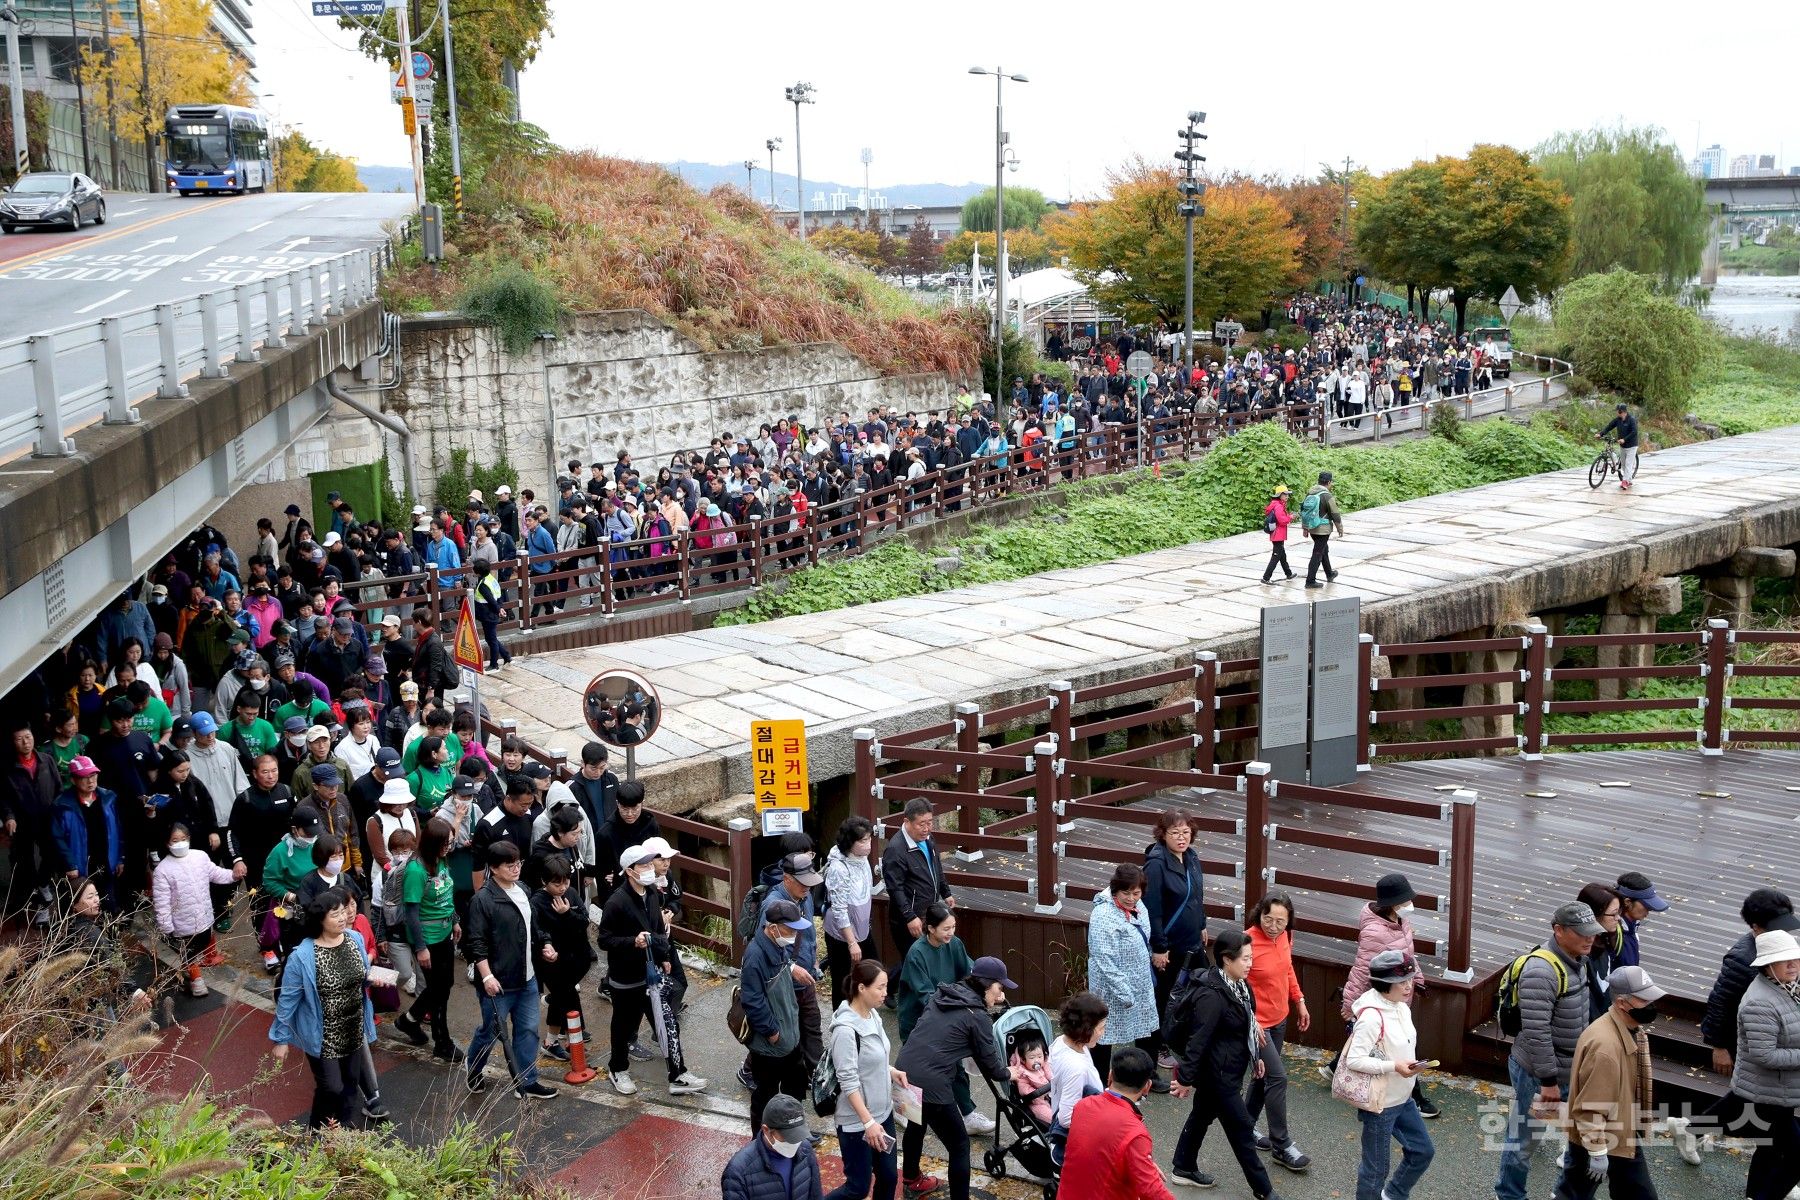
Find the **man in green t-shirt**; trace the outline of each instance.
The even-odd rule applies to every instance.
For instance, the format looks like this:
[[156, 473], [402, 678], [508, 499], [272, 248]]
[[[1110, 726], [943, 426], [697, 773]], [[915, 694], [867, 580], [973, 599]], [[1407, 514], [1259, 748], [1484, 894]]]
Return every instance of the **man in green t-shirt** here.
[[284, 728], [288, 718], [297, 716], [302, 718], [308, 727], [330, 722], [333, 716], [329, 705], [318, 699], [313, 685], [305, 679], [295, 679], [289, 686], [289, 701], [276, 709], [273, 715], [273, 725], [278, 728]]
[[152, 742], [159, 743], [165, 741], [173, 723], [172, 715], [166, 704], [153, 690], [147, 681], [139, 679], [132, 682], [127, 689], [126, 695], [136, 710], [133, 720], [133, 730], [145, 733]]
[[433, 708], [426, 713], [422, 723], [424, 727], [421, 737], [411, 740], [404, 748], [402, 762], [403, 770], [410, 774], [416, 767], [419, 745], [427, 735], [442, 738], [447, 755], [444, 764], [453, 771], [457, 768], [464, 754], [464, 748], [461, 739], [451, 731], [452, 719], [450, 712], [441, 708]]
[[[237, 750], [246, 763], [253, 763], [260, 756], [274, 753], [279, 744], [279, 737], [274, 726], [257, 715], [261, 705], [260, 696], [246, 689], [234, 699], [234, 718], [220, 737]], [[250, 769], [246, 766], [246, 775], [251, 774]]]

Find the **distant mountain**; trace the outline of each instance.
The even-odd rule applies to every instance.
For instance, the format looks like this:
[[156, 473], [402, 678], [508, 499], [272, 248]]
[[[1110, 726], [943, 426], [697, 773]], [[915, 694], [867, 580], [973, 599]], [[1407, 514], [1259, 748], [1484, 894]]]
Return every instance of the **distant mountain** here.
[[[928, 207], [959, 205], [988, 186], [977, 183], [953, 184], [935, 183], [890, 185], [876, 182], [873, 190], [886, 198], [890, 207], [909, 205]], [[661, 164], [677, 174], [703, 193], [724, 182], [741, 188], [746, 185], [746, 171], [741, 163], [726, 165], [678, 161]], [[851, 184], [809, 178], [804, 182], [809, 199], [822, 191], [828, 197], [840, 191], [847, 196], [846, 205], [854, 204], [861, 189], [861, 183]], [[778, 171], [775, 180], [777, 196], [783, 208], [792, 205], [795, 176]], [[766, 202], [769, 192], [768, 170], [764, 159], [754, 173], [755, 195]]]
[[357, 168], [358, 178], [370, 192], [410, 191], [412, 184], [411, 167], [370, 165], [359, 164]]

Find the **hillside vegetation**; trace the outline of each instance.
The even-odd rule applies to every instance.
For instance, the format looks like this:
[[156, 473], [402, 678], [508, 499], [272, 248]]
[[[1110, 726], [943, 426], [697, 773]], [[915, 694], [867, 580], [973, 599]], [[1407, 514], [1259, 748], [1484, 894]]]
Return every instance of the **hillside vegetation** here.
[[[476, 308], [500, 291], [503, 301], [541, 310], [547, 299], [567, 311], [636, 308], [663, 319], [709, 350], [740, 350], [772, 345], [831, 341], [844, 345], [885, 374], [936, 371], [973, 376], [979, 349], [978, 324], [960, 311], [930, 309], [866, 271], [803, 245], [737, 189], [721, 186], [702, 196], [662, 167], [580, 152], [511, 155], [493, 165], [452, 238], [454, 250], [437, 269], [409, 255], [385, 283], [388, 301], [401, 310]], [[505, 314], [488, 311], [487, 317], [507, 333]], [[521, 322], [527, 345], [532, 330]]]

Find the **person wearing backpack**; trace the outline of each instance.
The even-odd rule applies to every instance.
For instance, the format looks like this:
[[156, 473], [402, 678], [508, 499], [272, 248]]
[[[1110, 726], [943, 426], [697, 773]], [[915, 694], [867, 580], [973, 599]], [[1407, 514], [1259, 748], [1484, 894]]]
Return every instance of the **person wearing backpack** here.
[[1322, 587], [1317, 578], [1322, 568], [1328, 582], [1334, 581], [1338, 573], [1331, 566], [1329, 556], [1329, 539], [1334, 530], [1341, 536], [1344, 532], [1340, 513], [1331, 489], [1333, 473], [1327, 470], [1319, 473], [1317, 484], [1310, 488], [1301, 506], [1301, 520], [1303, 531], [1312, 539], [1313, 545], [1305, 586], [1311, 590]]
[[1263, 528], [1271, 543], [1271, 555], [1262, 577], [1262, 583], [1269, 584], [1277, 565], [1281, 568], [1286, 578], [1292, 580], [1295, 576], [1286, 556], [1286, 543], [1292, 518], [1286, 506], [1287, 498], [1292, 492], [1284, 483], [1276, 486], [1263, 514]]
[[[1410, 1012], [1417, 967], [1410, 953], [1387, 949], [1374, 957], [1369, 966], [1370, 989], [1360, 997], [1340, 1069], [1383, 1078], [1385, 1085], [1381, 1111], [1358, 1111], [1362, 1127], [1362, 1155], [1357, 1177], [1356, 1200], [1406, 1200], [1430, 1165], [1435, 1151], [1414, 1099], [1415, 1078], [1426, 1065], [1416, 1058], [1417, 1033]], [[1402, 1165], [1390, 1175], [1390, 1142], [1399, 1142], [1403, 1153]]]
[[1499, 1001], [1502, 1030], [1513, 1023], [1507, 1009], [1516, 1009], [1517, 1030], [1507, 1065], [1514, 1096], [1494, 1191], [1498, 1200], [1525, 1200], [1531, 1149], [1545, 1127], [1534, 1115], [1541, 1107], [1555, 1107], [1567, 1096], [1574, 1049], [1589, 1022], [1586, 962], [1595, 938], [1604, 932], [1589, 905], [1575, 901], [1559, 907], [1552, 916], [1552, 941], [1526, 953], [1502, 974]]
[[808, 1072], [800, 1047], [800, 1024], [796, 984], [806, 973], [789, 957], [800, 931], [813, 925], [790, 900], [776, 899], [765, 908], [764, 923], [744, 950], [737, 995], [748, 1027], [752, 1085], [750, 1092], [750, 1122], [753, 1134], [761, 1130], [765, 1108], [778, 1093], [802, 1098], [807, 1086]]

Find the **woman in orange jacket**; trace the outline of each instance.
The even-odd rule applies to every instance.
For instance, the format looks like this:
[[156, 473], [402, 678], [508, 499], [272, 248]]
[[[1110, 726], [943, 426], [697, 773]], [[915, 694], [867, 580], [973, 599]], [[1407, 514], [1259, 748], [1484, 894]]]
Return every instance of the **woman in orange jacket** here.
[[1277, 486], [1264, 511], [1264, 529], [1270, 538], [1272, 549], [1270, 558], [1261, 582], [1268, 585], [1277, 566], [1281, 567], [1287, 579], [1292, 580], [1296, 575], [1289, 565], [1286, 554], [1287, 531], [1292, 518], [1285, 504], [1291, 490], [1283, 483]]
[[1304, 1172], [1311, 1161], [1293, 1142], [1288, 1131], [1286, 1098], [1287, 1078], [1281, 1054], [1290, 1010], [1301, 1032], [1308, 1030], [1312, 1021], [1292, 961], [1292, 923], [1295, 911], [1291, 898], [1283, 892], [1270, 892], [1254, 907], [1247, 931], [1254, 956], [1248, 980], [1254, 997], [1257, 1021], [1261, 1029], [1258, 1055], [1266, 1069], [1253, 1079], [1245, 1103], [1252, 1122], [1267, 1108], [1269, 1134], [1257, 1136], [1258, 1148], [1271, 1153], [1274, 1162], [1293, 1172]]

